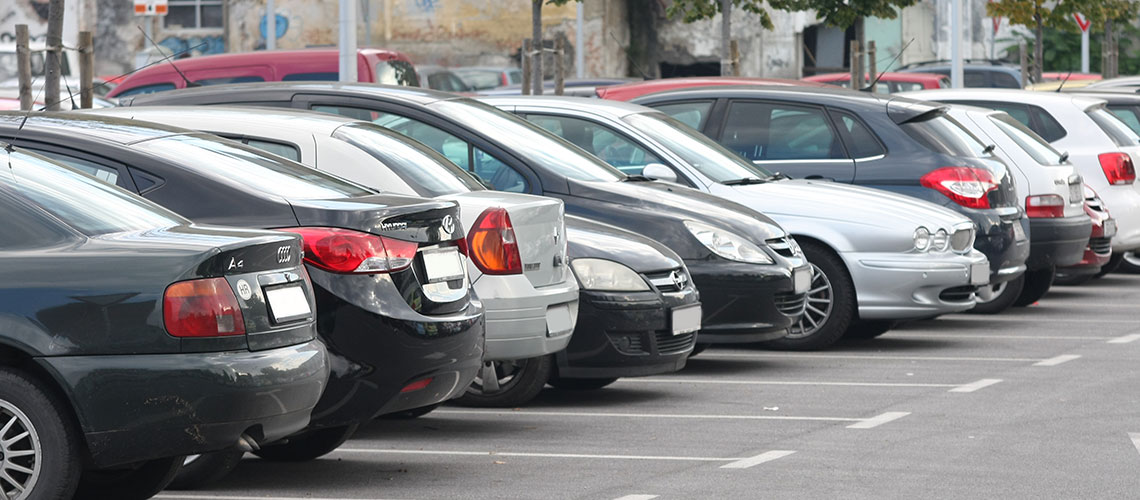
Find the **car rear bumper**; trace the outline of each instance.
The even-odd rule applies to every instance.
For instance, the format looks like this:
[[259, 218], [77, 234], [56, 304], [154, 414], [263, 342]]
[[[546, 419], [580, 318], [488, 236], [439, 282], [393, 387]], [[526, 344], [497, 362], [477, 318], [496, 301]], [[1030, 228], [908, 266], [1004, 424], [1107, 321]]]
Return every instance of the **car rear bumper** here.
[[746, 343], [773, 340], [786, 337], [787, 329], [802, 316], [805, 293], [795, 294], [791, 274], [784, 268], [773, 265], [760, 265], [718, 260], [685, 261], [696, 287], [699, 291], [704, 308], [701, 330], [696, 341], [700, 343]]
[[[482, 274], [472, 285], [484, 305], [486, 321], [486, 345], [484, 359], [488, 361], [497, 361], [532, 358], [549, 354], [562, 350], [569, 344], [578, 314], [578, 302], [579, 294], [576, 282], [572, 277], [562, 284], [535, 288], [524, 275], [495, 276]], [[565, 316], [569, 318], [569, 322], [564, 321]]]
[[581, 291], [580, 308], [578, 325], [567, 349], [556, 354], [557, 375], [570, 378], [604, 378], [642, 376], [674, 372], [683, 368], [695, 342], [696, 333], [673, 334], [671, 323], [671, 311], [675, 308], [700, 304], [696, 290], [690, 285], [677, 292], [613, 292]]
[[1136, 184], [1120, 186], [1095, 186], [1096, 191], [1111, 215], [1116, 221], [1118, 230], [1112, 241], [1112, 252], [1125, 252], [1140, 249], [1140, 193], [1139, 188]]
[[940, 253], [841, 253], [842, 257], [850, 271], [856, 290], [859, 318], [867, 320], [878, 319], [891, 320], [914, 319], [967, 310], [975, 306], [973, 292], [977, 286], [988, 283], [990, 269], [984, 254], [973, 249], [969, 254]]
[[[1026, 270], [1026, 262], [1030, 254], [1029, 225], [1024, 217], [1004, 218], [999, 216], [992, 210], [978, 210], [962, 209], [963, 214], [972, 219], [979, 231], [976, 238], [974, 248], [984, 254], [989, 262], [991, 272], [989, 282], [995, 284], [1014, 279]], [[1022, 229], [1016, 230], [1015, 225], [1019, 225]]]
[[94, 468], [102, 468], [159, 458], [217, 451], [234, 446], [244, 432], [259, 443], [273, 442], [302, 429], [309, 423], [311, 410], [319, 399], [329, 374], [329, 365], [324, 343], [316, 340], [302, 344], [255, 352], [246, 351], [149, 355], [39, 357], [39, 362], [59, 378], [75, 404]]
[[1061, 218], [1030, 218], [1030, 237], [1031, 245], [1029, 257], [1026, 263], [1028, 269], [1035, 270], [1056, 266], [1062, 267], [1073, 265], [1080, 262], [1089, 241], [1089, 236], [1092, 223], [1088, 215], [1083, 213], [1078, 216]]

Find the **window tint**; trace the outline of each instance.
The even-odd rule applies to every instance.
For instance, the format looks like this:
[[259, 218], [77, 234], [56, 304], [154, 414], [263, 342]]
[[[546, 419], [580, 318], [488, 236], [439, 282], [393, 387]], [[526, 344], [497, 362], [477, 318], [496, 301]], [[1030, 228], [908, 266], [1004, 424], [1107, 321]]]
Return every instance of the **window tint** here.
[[966, 88], [980, 88], [989, 87], [986, 81], [986, 77], [985, 72], [979, 71], [963, 71], [963, 83]]
[[1135, 132], [1140, 133], [1140, 106], [1120, 105], [1115, 106], [1110, 105], [1108, 110]]
[[903, 123], [900, 127], [912, 138], [925, 146], [932, 151], [963, 157], [983, 157], [988, 155], [984, 152], [985, 147], [981, 142], [955, 121], [948, 117], [940, 115], [921, 121]]
[[313, 72], [311, 73], [293, 73], [285, 75], [280, 79], [283, 81], [339, 81], [339, 74], [335, 72]]
[[473, 167], [472, 171], [481, 178], [486, 180], [495, 190], [522, 193], [529, 191], [528, 185], [524, 177], [514, 169], [495, 157], [474, 146], [471, 146]]
[[511, 84], [521, 84], [522, 80], [522, 74], [520, 70], [509, 70], [508, 75], [508, 79]]
[[71, 167], [109, 184], [116, 185], [119, 179], [119, 173], [117, 169], [109, 167], [79, 158], [51, 151], [47, 151], [37, 150], [36, 153]]
[[858, 159], [872, 157], [885, 154], [885, 150], [877, 138], [861, 121], [849, 113], [836, 111], [831, 114], [845, 133], [846, 145], [851, 157]]
[[1140, 144], [1140, 137], [1121, 121], [1102, 107], [1099, 107], [1085, 112], [1097, 125], [1104, 132], [1111, 138], [1116, 145], [1121, 147], [1134, 146]]
[[405, 61], [396, 60], [378, 62], [375, 67], [376, 79], [376, 83], [394, 85], [398, 85], [418, 87], [420, 84], [414, 68], [411, 64]]
[[429, 88], [452, 92], [463, 92], [467, 90], [467, 85], [461, 80], [453, 74], [449, 72], [434, 73], [427, 77]]
[[242, 142], [250, 146], [297, 162], [301, 162], [300, 151], [293, 145], [269, 141], [254, 139], [247, 139]]
[[465, 69], [458, 69], [454, 71], [463, 81], [467, 85], [476, 90], [483, 90], [498, 87], [503, 85], [502, 80], [503, 76], [499, 71], [491, 70]]
[[262, 82], [266, 81], [262, 77], [254, 75], [248, 75], [242, 76], [216, 78], [196, 80], [195, 83], [205, 86], [216, 85], [242, 83]]
[[384, 166], [392, 171], [422, 196], [434, 197], [442, 195], [480, 190], [484, 189], [483, 185], [469, 173], [434, 150], [408, 137], [372, 124], [356, 123], [340, 127], [334, 132], [333, 137], [343, 140], [363, 150], [381, 162]]
[[1060, 153], [1051, 146], [1038, 135], [1020, 122], [1005, 114], [989, 115], [990, 120], [1034, 159], [1040, 165], [1061, 165]]
[[160, 83], [132, 88], [117, 95], [119, 98], [134, 95], [153, 93], [175, 89], [175, 85], [172, 83]]
[[1029, 111], [1034, 118], [1036, 126], [1030, 126], [1034, 131], [1048, 142], [1053, 142], [1066, 136], [1067, 132], [1060, 123], [1051, 116], [1047, 111], [1040, 107], [1036, 106], [1029, 106]]
[[662, 113], [640, 113], [627, 116], [622, 120], [656, 141], [679, 157], [690, 166], [717, 182], [723, 182], [748, 178], [766, 179], [772, 175], [762, 168], [749, 162], [692, 128]]
[[846, 157], [822, 110], [817, 108], [775, 103], [751, 102], [734, 102], [730, 108], [721, 142], [730, 149], [751, 160], [837, 159]]
[[702, 131], [712, 107], [713, 101], [692, 101], [694, 102], [674, 103], [652, 106], [656, 109], [668, 115], [690, 127]]
[[913, 82], [893, 82], [895, 87], [893, 92], [898, 92], [919, 91], [924, 89], [923, 83]]
[[0, 213], [4, 213], [4, 223], [0, 225], [0, 250], [10, 250], [42, 247], [63, 242], [67, 239], [68, 231], [63, 227], [29, 205], [25, 200], [13, 198], [0, 181]]
[[995, 71], [991, 72], [992, 82], [992, 86], [995, 88], [1009, 88], [1018, 89], [1022, 88], [1017, 79], [1008, 73]]
[[570, 117], [532, 114], [527, 118], [552, 133], [565, 139], [629, 175], [640, 175], [648, 163], [664, 163], [661, 159], [649, 151], [608, 127], [594, 122]]

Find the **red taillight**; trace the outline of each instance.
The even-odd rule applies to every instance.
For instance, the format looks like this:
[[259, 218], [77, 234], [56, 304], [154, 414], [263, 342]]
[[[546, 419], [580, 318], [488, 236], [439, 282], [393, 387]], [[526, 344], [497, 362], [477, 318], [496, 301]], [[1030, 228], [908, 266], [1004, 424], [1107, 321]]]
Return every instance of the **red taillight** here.
[[1132, 184], [1135, 180], [1136, 176], [1133, 162], [1130, 156], [1126, 153], [1117, 152], [1100, 154], [1098, 158], [1107, 180], [1112, 185], [1123, 185]]
[[402, 388], [400, 392], [405, 393], [421, 390], [429, 386], [434, 379], [429, 377], [409, 384]]
[[978, 209], [987, 209], [991, 207], [987, 194], [999, 187], [990, 171], [981, 168], [963, 167], [943, 167], [930, 172], [920, 178], [920, 182], [923, 186], [934, 189], [948, 197], [956, 203], [964, 207]]
[[1026, 213], [1029, 218], [1060, 218], [1064, 217], [1065, 200], [1062, 196], [1055, 194], [1048, 194], [1046, 195], [1031, 195], [1026, 198]]
[[176, 337], [211, 337], [245, 335], [244, 319], [235, 295], [228, 282], [223, 278], [212, 278], [180, 282], [168, 286], [164, 294], [163, 309], [164, 326], [169, 334]]
[[502, 208], [489, 208], [480, 215], [468, 237], [468, 250], [471, 258], [483, 273], [495, 275], [518, 274], [522, 273], [521, 259], [513, 228], [507, 211]]
[[417, 243], [404, 241], [346, 229], [319, 227], [283, 228], [283, 230], [301, 235], [304, 243], [305, 262], [324, 270], [336, 273], [360, 273], [364, 274], [394, 272], [408, 268], [414, 260], [418, 247]]

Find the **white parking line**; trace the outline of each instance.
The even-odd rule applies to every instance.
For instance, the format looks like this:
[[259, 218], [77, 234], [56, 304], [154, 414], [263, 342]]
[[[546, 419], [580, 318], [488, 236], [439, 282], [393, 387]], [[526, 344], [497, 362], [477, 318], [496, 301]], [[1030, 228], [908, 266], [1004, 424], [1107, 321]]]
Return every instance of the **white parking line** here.
[[1055, 366], [1077, 359], [1081, 357], [1081, 355], [1070, 354], [1066, 354], [1043, 360], [1036, 363], [1032, 366]]
[[772, 450], [752, 457], [740, 460], [723, 465], [719, 468], [726, 469], [745, 469], [768, 462], [782, 458], [795, 453], [795, 451], [789, 450]]
[[978, 362], [1016, 362], [1020, 363], [1040, 361], [1040, 358], [975, 357], [915, 356], [832, 354], [818, 354], [760, 353], [703, 352], [698, 359], [728, 358], [757, 359], [838, 359], [861, 360], [929, 361], [955, 361]]
[[[1034, 319], [1032, 316], [1004, 316], [982, 315], [956, 315], [940, 321], [957, 322], [1023, 322]], [[1046, 321], [1052, 323], [1060, 322], [1065, 323], [1100, 324], [1134, 324], [1136, 320], [1114, 319], [1084, 318], [1079, 315], [1072, 315], [1065, 317], [1054, 317], [1046, 319], [1040, 318], [1035, 318], [1041, 321]]]
[[600, 454], [547, 453], [489, 451], [428, 450], [414, 450], [363, 448], [352, 448], [340, 447], [332, 454], [343, 453], [375, 454], [426, 455], [465, 456], [500, 457], [545, 458], [593, 459], [622, 460], [669, 461], [720, 462], [732, 462], [747, 459], [745, 458], [697, 457], [677, 456], [652, 456]]
[[949, 392], [962, 393], [967, 393], [974, 392], [983, 388], [1002, 382], [1002, 379], [982, 379], [972, 383], [963, 385], [950, 390]]
[[640, 377], [624, 379], [620, 379], [618, 383], [647, 384], [704, 384], [727, 385], [773, 385], [796, 386], [827, 386], [850, 387], [883, 387], [912, 388], [930, 388], [959, 387], [959, 384], [913, 383], [867, 382], [837, 382], [815, 381], [785, 381], [763, 380], [742, 380], [707, 378], [690, 378], [662, 376], [652, 378]]
[[622, 418], [671, 419], [745, 420], [772, 420], [805, 421], [858, 422], [867, 420], [862, 418], [828, 417], [795, 416], [750, 415], [696, 414], [664, 414], [630, 413], [588, 412], [540, 411], [467, 410], [448, 410], [435, 410], [432, 415], [439, 414], [489, 415], [499, 416], [507, 415], [516, 416], [560, 416], [583, 417]]
[[260, 496], [238, 496], [221, 494], [217, 495], [203, 494], [185, 494], [161, 493], [152, 497], [153, 499], [176, 500], [382, 500], [371, 497], [365, 499], [349, 498], [314, 497], [310, 496], [300, 497]]
[[643, 494], [633, 494], [620, 497], [614, 500], [651, 500], [659, 497], [659, 495]]
[[[1137, 340], [1140, 340], [1140, 334], [1130, 334], [1108, 340], [1107, 343], [1114, 344], [1122, 344], [1131, 343]], [[1134, 305], [1130, 307], [1135, 307]]]
[[1140, 433], [1128, 433], [1129, 436], [1135, 448], [1140, 452]]
[[887, 412], [880, 415], [866, 419], [858, 423], [847, 426], [850, 429], [870, 429], [901, 418], [911, 414], [908, 412]]
[[991, 334], [971, 334], [949, 333], [910, 333], [898, 332], [900, 333], [889, 332], [880, 338], [945, 338], [968, 339], [1026, 340], [1105, 340], [1115, 338], [1106, 336], [1088, 336], [1072, 335], [1068, 336], [1060, 335], [1055, 336], [1043, 335], [1013, 335]]

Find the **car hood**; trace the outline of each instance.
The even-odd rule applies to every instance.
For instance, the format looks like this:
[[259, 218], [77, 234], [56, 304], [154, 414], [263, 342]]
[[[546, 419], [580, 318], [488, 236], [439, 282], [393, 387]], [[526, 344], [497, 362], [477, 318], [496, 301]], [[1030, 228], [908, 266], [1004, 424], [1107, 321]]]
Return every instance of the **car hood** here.
[[571, 260], [579, 258], [593, 258], [609, 260], [620, 263], [640, 273], [646, 273], [674, 269], [682, 267], [682, 259], [673, 251], [656, 241], [643, 236], [617, 227], [581, 217], [567, 216], [565, 220], [568, 239], [568, 252]]

